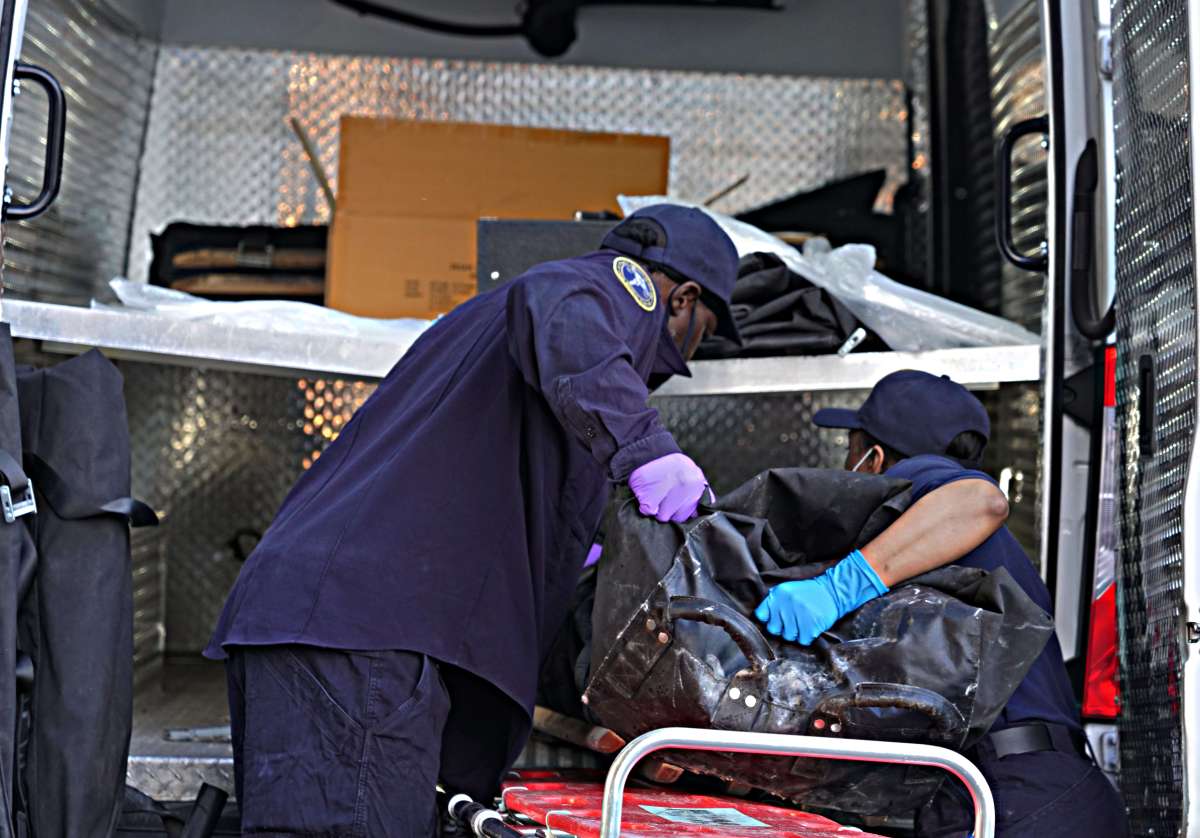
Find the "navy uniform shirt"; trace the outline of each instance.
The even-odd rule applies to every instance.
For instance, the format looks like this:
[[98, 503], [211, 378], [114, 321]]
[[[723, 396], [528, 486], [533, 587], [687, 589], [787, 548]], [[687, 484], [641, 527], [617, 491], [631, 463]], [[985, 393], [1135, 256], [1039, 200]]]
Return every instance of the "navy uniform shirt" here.
[[[667, 333], [665, 304], [641, 266], [610, 250], [581, 257], [537, 266], [512, 282], [460, 306], [426, 330], [287, 497], [267, 533], [240, 573], [206, 653], [221, 658], [226, 645], [299, 644], [354, 650], [418, 651], [484, 679], [510, 699], [525, 730], [534, 705], [539, 661], [563, 619], [611, 487], [648, 461], [680, 450], [647, 403], [650, 374], [687, 374], [687, 365]], [[525, 736], [516, 734], [508, 747], [518, 749]]]
[[[1077, 730], [1081, 725], [1073, 691], [1069, 682], [1060, 645], [1056, 635], [1052, 636], [994, 724], [993, 729], [997, 730], [1025, 722], [1038, 721], [1064, 725]], [[999, 567], [1005, 568], [1028, 596], [1051, 616], [1053, 612], [1049, 591], [1031, 561], [1006, 527], [1001, 527], [981, 545], [955, 563], [992, 572]], [[887, 471], [887, 476], [911, 480], [914, 502], [939, 487], [964, 479], [983, 479], [995, 484], [991, 477], [979, 471], [968, 469], [946, 457], [923, 455], [902, 460]]]

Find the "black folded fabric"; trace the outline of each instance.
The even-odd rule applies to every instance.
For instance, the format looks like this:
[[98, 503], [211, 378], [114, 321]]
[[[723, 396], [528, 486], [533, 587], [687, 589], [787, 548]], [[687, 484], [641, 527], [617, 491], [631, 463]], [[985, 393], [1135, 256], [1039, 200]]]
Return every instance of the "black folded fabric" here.
[[[731, 310], [744, 342], [741, 347], [718, 335], [703, 341], [696, 355], [699, 359], [826, 354], [835, 353], [862, 324], [846, 307], [831, 294], [790, 270], [777, 255], [767, 253], [754, 253], [743, 257], [739, 264], [739, 277], [732, 297]], [[877, 351], [887, 349], [886, 344], [868, 329], [866, 338], [856, 351]]]

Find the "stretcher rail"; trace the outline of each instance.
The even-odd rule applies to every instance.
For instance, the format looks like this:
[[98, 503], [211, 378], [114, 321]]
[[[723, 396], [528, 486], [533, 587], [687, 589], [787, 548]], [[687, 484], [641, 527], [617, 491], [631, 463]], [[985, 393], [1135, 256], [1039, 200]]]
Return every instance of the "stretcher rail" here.
[[807, 736], [726, 731], [675, 727], [648, 732], [629, 743], [617, 756], [610, 769], [605, 783], [600, 830], [600, 838], [619, 838], [625, 785], [636, 764], [647, 755], [664, 749], [701, 750], [875, 762], [935, 767], [948, 771], [966, 786], [975, 807], [973, 838], [995, 838], [995, 807], [988, 783], [977, 767], [962, 755], [945, 748], [927, 745]]

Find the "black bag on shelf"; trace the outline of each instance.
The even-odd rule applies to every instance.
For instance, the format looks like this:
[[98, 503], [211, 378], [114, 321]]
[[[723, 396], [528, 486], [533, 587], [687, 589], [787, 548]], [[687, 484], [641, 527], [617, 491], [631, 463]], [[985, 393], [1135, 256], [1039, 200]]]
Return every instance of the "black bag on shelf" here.
[[[887, 171], [880, 169], [829, 182], [815, 189], [793, 194], [768, 204], [739, 213], [736, 218], [768, 232], [781, 233], [807, 233], [823, 236], [835, 245], [858, 243], [873, 245], [882, 268], [894, 278], [919, 277], [925, 273], [923, 266], [909, 266], [905, 248], [906, 229], [904, 213], [883, 214], [875, 211], [875, 205], [887, 179]], [[898, 193], [895, 200], [900, 203], [901, 197]]]
[[32, 837], [108, 838], [116, 825], [123, 797], [132, 720], [132, 589], [129, 527], [157, 523], [154, 512], [131, 497], [130, 446], [121, 375], [111, 363], [95, 350], [45, 369], [22, 369], [17, 376], [25, 469], [33, 488], [37, 511], [19, 519], [36, 544], [37, 562], [18, 607], [18, 647], [32, 662], [32, 688], [25, 693], [21, 770], [17, 780], [22, 811]]
[[323, 303], [328, 228], [324, 226], [275, 227], [259, 225], [241, 227], [208, 225], [175, 222], [151, 237], [153, 254], [149, 283], [211, 299], [232, 300], [283, 298], [316, 303]]
[[[985, 734], [1053, 632], [1053, 623], [1004, 570], [996, 574], [950, 565], [907, 581], [843, 618], [809, 647], [766, 636], [752, 615], [772, 584], [815, 575], [879, 533], [908, 505], [907, 482], [834, 470], [776, 469], [759, 475], [683, 526], [664, 526], [639, 514], [629, 498], [610, 510], [593, 614], [592, 663], [585, 699], [590, 715], [628, 740], [656, 728], [675, 726], [887, 740], [967, 748]], [[688, 769], [743, 783], [813, 808], [876, 817], [916, 811], [946, 777], [940, 770], [851, 762], [690, 751], [664, 753], [663, 759]]]
[[[777, 255], [766, 253], [753, 253], [742, 257], [730, 307], [743, 341], [743, 346], [739, 347], [728, 339], [715, 335], [702, 342], [696, 355], [697, 359], [834, 354], [862, 325], [849, 309], [828, 292], [790, 270]], [[888, 349], [882, 340], [865, 328], [866, 335], [855, 351], [876, 351]]]

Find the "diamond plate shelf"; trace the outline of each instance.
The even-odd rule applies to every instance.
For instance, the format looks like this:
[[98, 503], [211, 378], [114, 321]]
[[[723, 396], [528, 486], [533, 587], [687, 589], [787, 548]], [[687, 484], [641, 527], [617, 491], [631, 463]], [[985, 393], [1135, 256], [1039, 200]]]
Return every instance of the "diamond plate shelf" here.
[[692, 378], [675, 377], [654, 392], [656, 397], [752, 394], [869, 389], [883, 376], [899, 370], [916, 369], [938, 375], [947, 375], [965, 386], [976, 388], [990, 387], [1005, 383], [1035, 381], [1040, 379], [1040, 347], [1036, 345], [935, 350], [920, 352], [877, 352], [860, 354], [744, 359], [692, 362]]
[[413, 341], [374, 336], [347, 336], [343, 334], [282, 333], [250, 327], [162, 316], [142, 311], [116, 311], [5, 299], [3, 306], [3, 321], [9, 323], [14, 337], [41, 340], [46, 351], [76, 354], [95, 346], [112, 358], [289, 376], [314, 372], [338, 374], [356, 378], [383, 378]]
[[[5, 301], [3, 313], [15, 337], [42, 340], [47, 351], [76, 353], [95, 346], [114, 358], [283, 375], [329, 373], [364, 379], [382, 378], [410, 346], [412, 340], [313, 334], [283, 334], [246, 327], [166, 318], [143, 312], [121, 312], [20, 301]], [[985, 387], [1004, 383], [1034, 381], [1040, 379], [1040, 346], [1018, 346], [954, 349], [912, 353], [894, 352], [693, 362], [691, 378], [674, 378], [656, 392], [656, 397], [776, 393], [867, 389], [885, 374], [906, 368], [948, 375], [967, 386]]]

